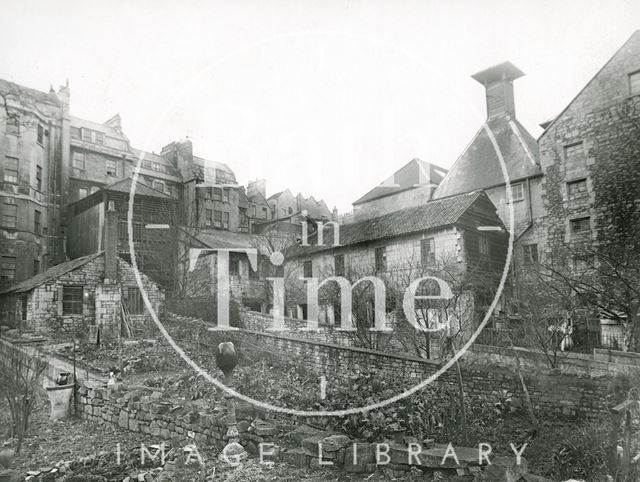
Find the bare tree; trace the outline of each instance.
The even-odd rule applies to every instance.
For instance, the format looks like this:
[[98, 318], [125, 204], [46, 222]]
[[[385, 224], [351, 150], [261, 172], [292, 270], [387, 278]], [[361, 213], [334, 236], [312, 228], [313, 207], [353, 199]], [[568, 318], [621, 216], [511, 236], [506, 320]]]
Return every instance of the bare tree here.
[[19, 453], [28, 427], [29, 419], [36, 401], [38, 388], [41, 382], [41, 378], [48, 364], [37, 355], [31, 356], [14, 346], [6, 355], [0, 363], [0, 387], [8, 403], [12, 419], [11, 433], [17, 437], [16, 453]]

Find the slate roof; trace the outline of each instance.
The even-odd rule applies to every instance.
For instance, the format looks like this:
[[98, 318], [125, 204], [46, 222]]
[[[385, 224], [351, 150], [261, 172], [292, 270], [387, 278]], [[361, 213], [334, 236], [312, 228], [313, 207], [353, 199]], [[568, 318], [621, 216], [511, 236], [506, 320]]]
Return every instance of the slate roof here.
[[83, 266], [95, 259], [103, 255], [103, 251], [83, 257], [74, 259], [70, 261], [56, 265], [46, 271], [14, 285], [0, 294], [15, 293], [20, 293], [30, 291], [43, 284], [54, 280], [65, 274]]
[[[339, 239], [340, 246], [350, 245], [441, 228], [455, 224], [466, 211], [481, 197], [486, 197], [485, 193], [480, 191], [431, 201], [419, 206], [407, 208], [377, 217], [354, 223], [340, 224]], [[324, 229], [323, 246], [314, 246], [315, 235], [309, 241], [310, 246], [296, 246], [291, 248], [290, 255], [299, 256], [333, 248], [333, 227]]]
[[[504, 184], [505, 180], [499, 158], [494, 148], [491, 138], [483, 125], [478, 132], [471, 143], [453, 165], [434, 193], [434, 198], [440, 198], [492, 187]], [[493, 135], [505, 161], [506, 169], [511, 182], [542, 174], [539, 162], [539, 152], [537, 142], [517, 120], [505, 114], [487, 120], [486, 125]]]
[[434, 184], [439, 184], [442, 180], [444, 176], [441, 172], [447, 173], [447, 171], [421, 159], [415, 158], [396, 171], [393, 175], [352, 203], [354, 205], [360, 204], [410, 189], [418, 187], [421, 184], [428, 181]]

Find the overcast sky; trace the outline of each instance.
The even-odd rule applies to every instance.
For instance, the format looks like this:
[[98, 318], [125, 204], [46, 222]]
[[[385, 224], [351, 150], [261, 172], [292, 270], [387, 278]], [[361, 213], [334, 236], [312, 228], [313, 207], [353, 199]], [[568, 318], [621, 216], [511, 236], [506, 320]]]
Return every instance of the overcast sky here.
[[0, 35], [0, 77], [44, 91], [70, 80], [72, 115], [102, 122], [120, 112], [124, 129], [135, 147], [157, 151], [173, 140], [191, 137], [196, 155], [229, 164], [242, 184], [253, 178], [266, 178], [268, 194], [286, 188], [322, 199], [342, 212], [351, 210], [351, 203], [415, 156], [446, 168], [451, 166], [479, 128], [485, 116], [483, 87], [468, 76], [508, 59], [527, 74], [515, 82], [517, 117], [535, 138], [540, 134], [539, 123], [557, 114], [640, 25], [640, 1], [516, 1], [512, 0], [418, 1], [183, 1], [151, 0], [97, 2], [93, 1], [3, 2]]

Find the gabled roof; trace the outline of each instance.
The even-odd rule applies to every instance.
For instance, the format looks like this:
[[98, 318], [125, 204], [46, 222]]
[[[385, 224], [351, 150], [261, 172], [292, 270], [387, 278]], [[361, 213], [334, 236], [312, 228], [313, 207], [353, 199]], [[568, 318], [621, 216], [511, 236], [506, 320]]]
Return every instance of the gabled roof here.
[[442, 180], [447, 171], [444, 169], [417, 158], [414, 158], [395, 172], [393, 175], [352, 203], [353, 205], [357, 205], [383, 197], [410, 189], [416, 188], [426, 183], [439, 184]]
[[[451, 226], [458, 222], [463, 214], [480, 198], [489, 199], [482, 190], [470, 193], [432, 201], [419, 206], [404, 209], [359, 222], [339, 225], [339, 240], [340, 246], [350, 245], [394, 237]], [[316, 252], [334, 248], [333, 243], [333, 228], [324, 229], [323, 240], [323, 246], [314, 245], [313, 239], [308, 240], [311, 246], [296, 246], [291, 249], [291, 256], [301, 256]]]
[[46, 271], [14, 285], [0, 294], [15, 293], [20, 293], [29, 291], [43, 284], [54, 280], [65, 274], [81, 267], [95, 259], [103, 255], [103, 252], [99, 252], [83, 257], [74, 259], [70, 261], [54, 266]]
[[596, 73], [564, 108], [558, 115], [553, 118], [551, 122], [546, 122], [541, 125], [544, 130], [538, 139], [538, 141], [542, 139], [549, 130], [564, 114], [582, 94], [595, 80], [599, 75], [611, 62], [615, 58], [636, 38], [640, 36], [640, 30], [636, 30], [624, 43]]
[[489, 130], [495, 139], [504, 160], [507, 173], [511, 182], [541, 175], [538, 145], [536, 141], [516, 119], [505, 114], [488, 119], [459, 158], [455, 162], [434, 193], [434, 198], [441, 198], [505, 184], [505, 179], [500, 160], [493, 144], [492, 139], [487, 130]]

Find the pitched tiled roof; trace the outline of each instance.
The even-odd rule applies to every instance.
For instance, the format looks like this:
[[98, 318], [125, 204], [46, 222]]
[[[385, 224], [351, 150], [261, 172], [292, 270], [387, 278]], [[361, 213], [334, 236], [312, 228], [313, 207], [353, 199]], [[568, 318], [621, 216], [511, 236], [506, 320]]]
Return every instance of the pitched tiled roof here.
[[[478, 132], [471, 143], [451, 168], [434, 193], [434, 198], [440, 198], [505, 184], [505, 179], [499, 158], [494, 148], [491, 138], [483, 126]], [[538, 159], [538, 146], [536, 141], [516, 119], [512, 119], [507, 114], [487, 120], [486, 124], [495, 139], [504, 159], [507, 172], [511, 181], [524, 179], [542, 174]]]
[[67, 273], [83, 266], [93, 260], [103, 255], [103, 252], [99, 252], [84, 257], [78, 258], [72, 260], [55, 266], [40, 274], [14, 285], [0, 294], [27, 292], [45, 283], [52, 281], [61, 276]]
[[356, 205], [361, 204], [376, 199], [417, 187], [424, 183], [429, 182], [433, 184], [439, 184], [446, 173], [446, 170], [433, 165], [420, 159], [415, 158], [396, 171], [393, 175], [358, 199], [351, 204]]
[[[440, 228], [455, 224], [479, 197], [486, 197], [485, 193], [480, 191], [470, 193], [432, 201], [419, 206], [404, 209], [378, 217], [369, 219], [359, 222], [340, 225], [339, 234], [339, 240], [340, 246], [348, 245], [388, 238]], [[323, 242], [324, 246], [314, 246], [315, 235], [309, 241], [310, 246], [296, 246], [291, 249], [290, 253], [293, 257], [333, 248], [333, 227], [324, 229]]]

